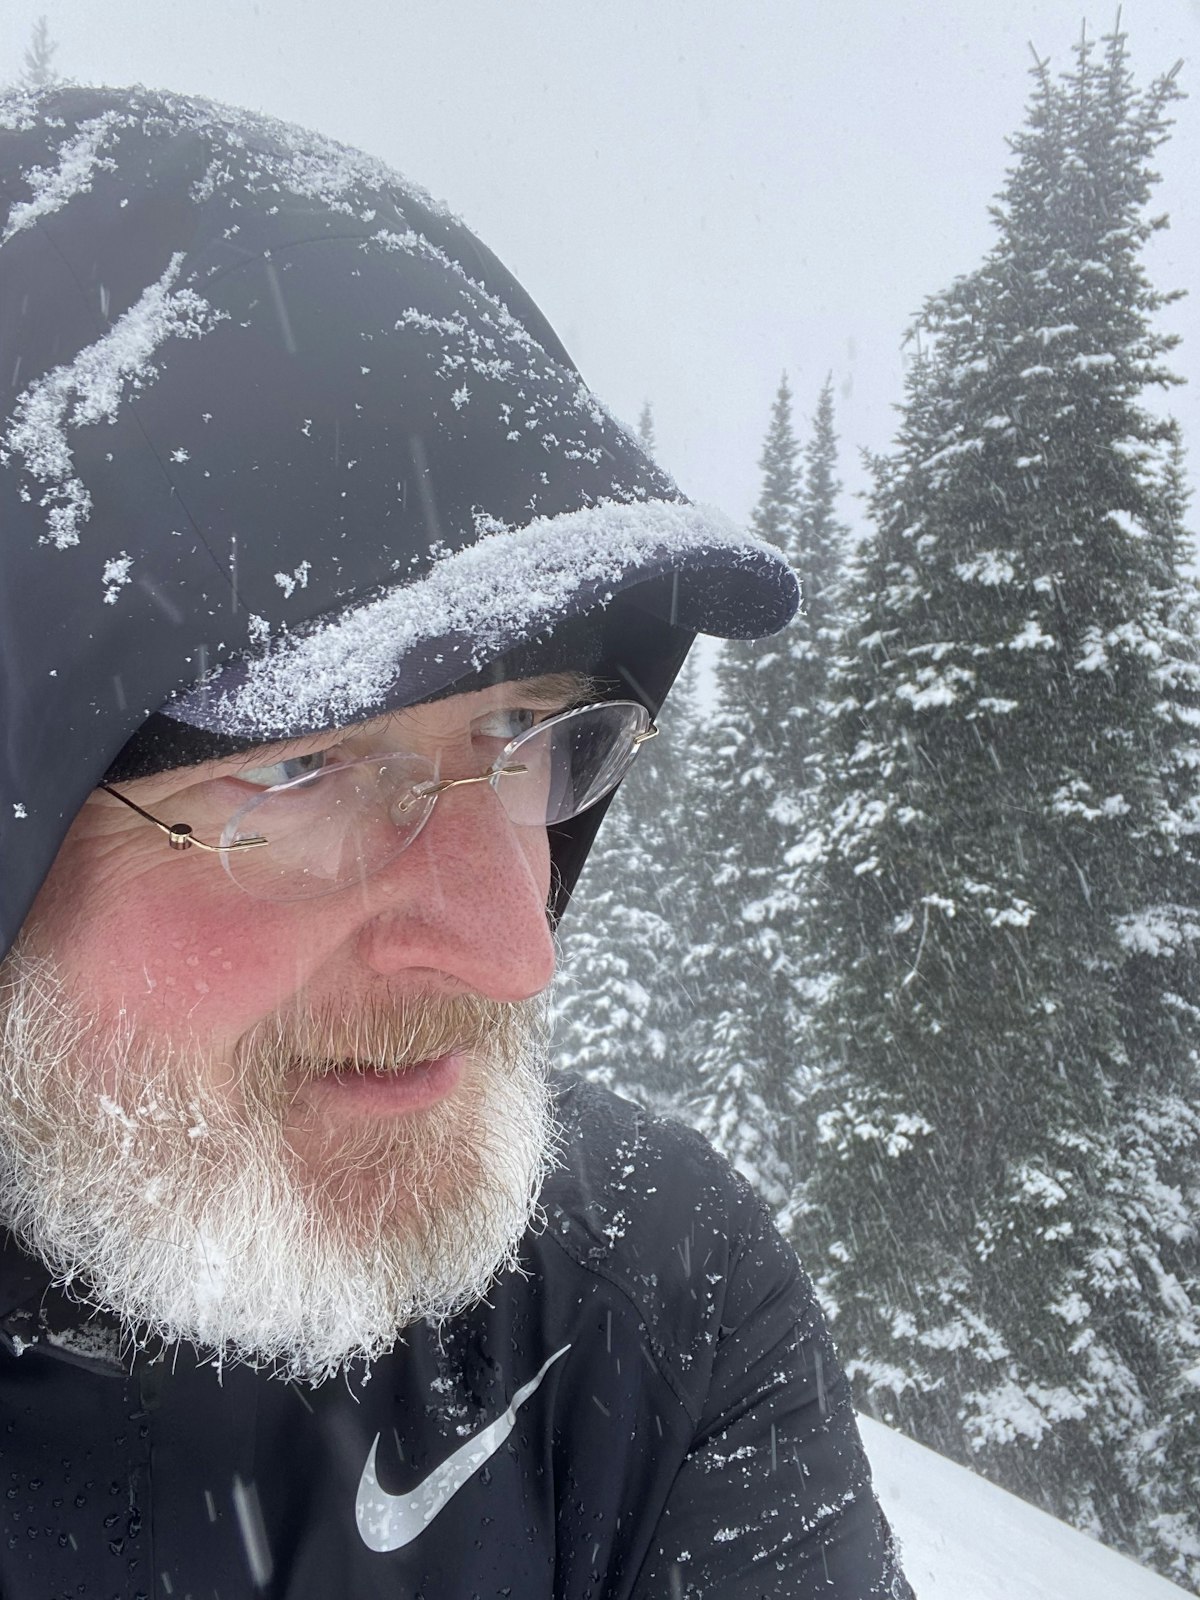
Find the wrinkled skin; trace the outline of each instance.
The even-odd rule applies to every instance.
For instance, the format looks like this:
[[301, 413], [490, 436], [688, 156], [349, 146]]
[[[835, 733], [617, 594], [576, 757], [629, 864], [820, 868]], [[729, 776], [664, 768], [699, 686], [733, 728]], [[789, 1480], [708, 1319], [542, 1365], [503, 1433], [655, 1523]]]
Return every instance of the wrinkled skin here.
[[[545, 825], [515, 825], [490, 785], [475, 783], [441, 794], [422, 830], [389, 864], [339, 892], [281, 903], [248, 897], [211, 853], [172, 850], [162, 832], [115, 796], [98, 790], [75, 821], [0, 979], [0, 1214], [63, 1281], [82, 1281], [129, 1329], [220, 1348], [236, 1359], [280, 1363], [297, 1376], [320, 1378], [354, 1355], [379, 1353], [405, 1323], [474, 1303], [512, 1256], [532, 1216], [554, 1139], [540, 1038], [555, 952], [546, 912], [552, 868]], [[197, 838], [213, 840], [249, 798], [316, 765], [405, 750], [426, 758], [441, 780], [479, 777], [516, 733], [577, 700], [583, 679], [560, 676], [472, 692], [346, 729], [121, 786], [119, 793], [165, 823], [195, 822]]]
[[[75, 820], [23, 930], [31, 952], [53, 954], [66, 984], [106, 1030], [123, 1020], [149, 1038], [205, 1047], [213, 1085], [229, 1078], [235, 1047], [250, 1029], [301, 1001], [313, 1011], [352, 1015], [366, 1004], [401, 1006], [407, 998], [471, 993], [510, 1003], [545, 991], [553, 974], [554, 950], [545, 910], [551, 880], [546, 830], [512, 825], [493, 791], [483, 784], [445, 794], [415, 842], [367, 884], [313, 900], [277, 904], [251, 899], [230, 881], [215, 857], [172, 851], [159, 831], [106, 793], [95, 793]], [[353, 743], [354, 754], [409, 749], [435, 758], [446, 777], [473, 776], [492, 761], [498, 744], [471, 731], [482, 717], [529, 703], [520, 685], [502, 685], [402, 712], [365, 726]], [[209, 782], [268, 765], [278, 746], [122, 786], [122, 793], [165, 821], [186, 820], [186, 796], [198, 776]], [[287, 746], [289, 760], [326, 747], [342, 736], [325, 734]], [[234, 806], [252, 792], [239, 783]]]

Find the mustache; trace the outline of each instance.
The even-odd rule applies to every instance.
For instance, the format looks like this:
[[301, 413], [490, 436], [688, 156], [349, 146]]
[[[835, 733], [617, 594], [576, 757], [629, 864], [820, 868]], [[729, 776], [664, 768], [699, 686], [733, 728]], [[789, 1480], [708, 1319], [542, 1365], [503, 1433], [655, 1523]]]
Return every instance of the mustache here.
[[249, 1031], [239, 1043], [237, 1054], [240, 1071], [315, 1078], [335, 1073], [397, 1071], [455, 1053], [502, 1059], [545, 1032], [549, 1005], [542, 995], [526, 1001], [503, 1002], [468, 993], [460, 995], [418, 995], [399, 1002], [375, 996], [358, 1003], [351, 1012], [327, 1005], [318, 1009], [272, 1015]]

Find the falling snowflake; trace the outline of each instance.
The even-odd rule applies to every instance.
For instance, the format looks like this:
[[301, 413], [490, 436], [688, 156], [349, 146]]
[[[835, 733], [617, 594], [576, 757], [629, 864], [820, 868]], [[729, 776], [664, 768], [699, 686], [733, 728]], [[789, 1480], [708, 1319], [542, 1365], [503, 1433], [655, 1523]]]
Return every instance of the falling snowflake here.
[[132, 560], [126, 552], [122, 551], [119, 557], [109, 560], [105, 565], [102, 572], [102, 580], [105, 586], [104, 603], [115, 604], [121, 588], [131, 581], [129, 576]]
[[277, 572], [274, 576], [275, 582], [284, 592], [286, 598], [290, 598], [297, 587], [306, 588], [311, 567], [309, 562], [306, 560], [301, 562], [292, 574]]

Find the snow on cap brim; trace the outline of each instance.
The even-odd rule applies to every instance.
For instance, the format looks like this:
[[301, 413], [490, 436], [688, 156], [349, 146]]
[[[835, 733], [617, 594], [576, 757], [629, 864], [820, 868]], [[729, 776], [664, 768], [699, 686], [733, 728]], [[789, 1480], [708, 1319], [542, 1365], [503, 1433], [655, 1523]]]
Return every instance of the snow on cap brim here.
[[520, 529], [480, 522], [478, 542], [439, 559], [424, 577], [361, 601], [299, 633], [280, 634], [256, 657], [239, 659], [161, 708], [166, 715], [211, 732], [265, 742], [347, 724], [387, 709], [427, 700], [520, 646], [552, 634], [557, 626], [636, 591], [643, 609], [682, 627], [723, 637], [753, 637], [777, 632], [792, 618], [800, 598], [796, 580], [778, 549], [738, 528], [720, 511], [683, 502], [609, 502], [537, 519]]

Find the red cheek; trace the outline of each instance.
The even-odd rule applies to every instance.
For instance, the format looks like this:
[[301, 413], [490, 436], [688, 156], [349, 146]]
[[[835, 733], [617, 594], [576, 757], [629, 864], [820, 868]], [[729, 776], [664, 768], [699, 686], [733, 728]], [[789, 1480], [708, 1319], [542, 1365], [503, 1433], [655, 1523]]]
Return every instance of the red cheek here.
[[212, 882], [187, 869], [188, 883], [168, 884], [164, 876], [174, 866], [191, 869], [194, 863], [168, 862], [123, 885], [119, 895], [105, 894], [102, 904], [89, 895], [73, 908], [73, 938], [58, 947], [82, 997], [112, 1021], [124, 1010], [129, 1021], [153, 1034], [184, 1029], [215, 1044], [232, 1043], [255, 1023], [287, 1003], [304, 986], [342, 934], [296, 907], [255, 901], [220, 880]]

